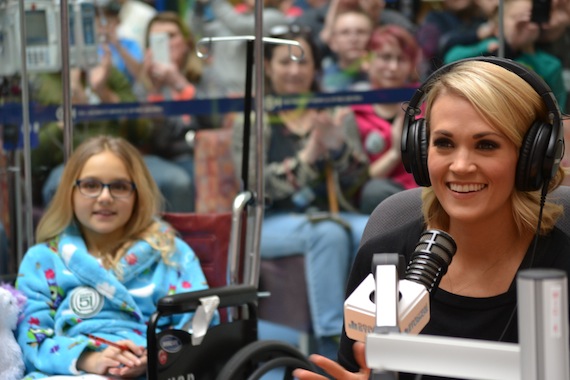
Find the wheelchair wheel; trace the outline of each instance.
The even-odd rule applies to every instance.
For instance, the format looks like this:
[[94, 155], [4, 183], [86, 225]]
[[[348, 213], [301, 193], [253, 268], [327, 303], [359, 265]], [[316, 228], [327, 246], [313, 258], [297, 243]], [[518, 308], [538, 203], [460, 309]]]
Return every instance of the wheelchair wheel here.
[[262, 376], [275, 369], [284, 367], [288, 369], [284, 377], [288, 379], [292, 377], [291, 373], [293, 369], [300, 368], [306, 369], [313, 370], [312, 366], [308, 365], [308, 363], [311, 364], [306, 360], [301, 360], [297, 358], [293, 357], [279, 357], [271, 360], [262, 365], [253, 372], [246, 380], [258, 380], [262, 378]]
[[[298, 350], [294, 347], [281, 341], [267, 340], [260, 341], [256, 341], [240, 349], [224, 366], [217, 376], [217, 380], [227, 380], [244, 379], [251, 380], [258, 379], [264, 374], [273, 369], [283, 367], [287, 368], [284, 379], [292, 379], [291, 372], [298, 367], [315, 371], [315, 366]], [[277, 360], [279, 359], [293, 359], [291, 360]]]

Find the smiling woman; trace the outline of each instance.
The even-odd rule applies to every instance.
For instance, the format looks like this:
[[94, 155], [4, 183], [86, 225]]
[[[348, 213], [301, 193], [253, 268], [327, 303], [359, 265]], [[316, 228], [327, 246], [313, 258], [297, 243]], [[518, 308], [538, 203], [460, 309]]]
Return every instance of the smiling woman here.
[[[157, 217], [161, 207], [160, 193], [137, 149], [124, 139], [101, 136], [87, 140], [77, 148], [65, 166], [60, 185], [38, 226], [37, 244], [29, 249], [20, 265], [17, 286], [28, 298], [17, 333], [18, 341], [23, 351], [29, 380], [50, 375], [72, 375], [86, 373], [124, 377], [141, 377], [146, 373], [146, 321], [156, 309], [156, 301], [167, 294], [207, 288], [207, 284], [199, 262], [192, 249], [176, 237], [172, 228]], [[192, 317], [186, 314], [166, 321], [161, 327], [181, 326]]]
[[[402, 225], [387, 233], [371, 237], [361, 245], [348, 281], [346, 294], [350, 295], [369, 274], [373, 255], [379, 252], [398, 252], [409, 260], [415, 244], [423, 230], [435, 228], [450, 233], [457, 245], [457, 250], [435, 293], [430, 294], [430, 319], [421, 334], [517, 343], [519, 339], [517, 324], [517, 298], [516, 279], [518, 271], [530, 268], [557, 269], [570, 276], [570, 237], [556, 223], [563, 211], [553, 192], [564, 179], [565, 173], [559, 165], [563, 148], [563, 136], [561, 114], [554, 97], [540, 77], [514, 61], [491, 57], [476, 57], [445, 66], [431, 76], [417, 91], [408, 104], [402, 137], [402, 157], [406, 167], [422, 187], [422, 216], [412, 217]], [[364, 347], [349, 338], [343, 330], [337, 364], [318, 356], [312, 359], [336, 379], [368, 379], [369, 372], [363, 359]], [[325, 378], [299, 369], [293, 375], [302, 380]], [[399, 379], [441, 379], [441, 377], [400, 373]], [[425, 99], [425, 118], [419, 116]]]

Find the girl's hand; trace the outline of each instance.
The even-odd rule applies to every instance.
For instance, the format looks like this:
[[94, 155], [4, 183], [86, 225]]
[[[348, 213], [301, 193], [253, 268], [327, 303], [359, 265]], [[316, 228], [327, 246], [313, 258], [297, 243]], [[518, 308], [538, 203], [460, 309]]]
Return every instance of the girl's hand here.
[[130, 350], [124, 350], [114, 347], [108, 347], [101, 351], [84, 351], [78, 360], [77, 364], [77, 368], [88, 373], [103, 375], [110, 375], [124, 377], [126, 378], [139, 376], [145, 373], [147, 362], [147, 353], [145, 349], [136, 345], [131, 340], [123, 340], [116, 343], [127, 346]]
[[[321, 368], [334, 379], [341, 380], [365, 380], [369, 378], [370, 370], [366, 365], [365, 360], [365, 345], [361, 342], [356, 342], [353, 347], [355, 358], [361, 368], [359, 372], [354, 373], [347, 370], [337, 363], [325, 357], [318, 355], [311, 355], [309, 358], [314, 364]], [[301, 380], [326, 380], [327, 378], [323, 376], [307, 370], [301, 369], [297, 369], [293, 371], [293, 376]]]

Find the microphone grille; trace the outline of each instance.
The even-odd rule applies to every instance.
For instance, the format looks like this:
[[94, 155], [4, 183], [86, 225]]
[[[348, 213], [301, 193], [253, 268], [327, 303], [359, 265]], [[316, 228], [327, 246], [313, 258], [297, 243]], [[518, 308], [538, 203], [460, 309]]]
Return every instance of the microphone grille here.
[[442, 231], [433, 229], [423, 232], [413, 254], [406, 270], [405, 278], [419, 283], [425, 286], [430, 293], [435, 289], [442, 277], [447, 271], [448, 266], [457, 249], [456, 244], [452, 237], [448, 234]]
[[445, 232], [440, 230], [432, 229], [423, 232], [417, 245], [416, 246], [416, 251], [428, 251], [436, 255], [443, 260], [447, 267], [450, 263], [457, 249], [456, 243], [450, 235]]

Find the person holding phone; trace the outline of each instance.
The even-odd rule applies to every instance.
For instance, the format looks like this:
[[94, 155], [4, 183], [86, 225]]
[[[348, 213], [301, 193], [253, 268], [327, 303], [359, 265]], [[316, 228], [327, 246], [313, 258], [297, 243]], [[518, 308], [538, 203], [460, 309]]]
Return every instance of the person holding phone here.
[[[225, 92], [206, 62], [202, 61], [196, 54], [196, 42], [192, 32], [175, 12], [166, 11], [157, 13], [149, 22], [145, 38], [146, 46], [145, 57], [135, 90], [139, 99], [146, 102], [175, 101], [187, 101], [199, 98], [221, 97]], [[223, 125], [224, 115], [217, 114], [193, 116], [188, 114], [151, 118], [153, 124], [150, 151], [162, 158], [172, 161], [185, 171], [191, 182], [184, 197], [184, 208], [179, 211], [193, 211], [195, 189], [194, 182], [194, 137], [197, 130], [204, 128], [216, 128]]]
[[[540, 25], [532, 20], [533, 0], [505, 0], [503, 12], [503, 31], [505, 46], [505, 57], [524, 64], [534, 70], [549, 86], [553, 92], [559, 104], [564, 108], [567, 100], [567, 96], [562, 73], [562, 64], [558, 58], [542, 49], [538, 45], [540, 34]], [[449, 49], [444, 58], [445, 64], [465, 58], [481, 55], [497, 55], [499, 47], [499, 24], [498, 20], [499, 14], [497, 9], [494, 17], [495, 23], [493, 35], [474, 44], [459, 44]]]

